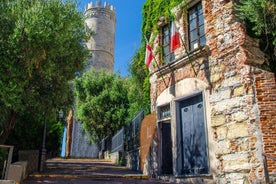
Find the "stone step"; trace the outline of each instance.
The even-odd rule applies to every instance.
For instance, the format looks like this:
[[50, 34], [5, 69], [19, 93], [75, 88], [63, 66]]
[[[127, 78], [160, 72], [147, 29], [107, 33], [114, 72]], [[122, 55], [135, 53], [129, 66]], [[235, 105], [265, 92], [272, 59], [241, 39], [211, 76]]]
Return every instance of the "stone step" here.
[[14, 180], [0, 180], [0, 184], [16, 184]]
[[144, 179], [148, 179], [149, 177], [142, 174], [141, 172], [133, 171], [125, 167], [118, 166], [114, 164], [109, 160], [103, 159], [64, 159], [58, 158], [56, 159], [51, 159], [46, 161], [45, 165], [43, 172], [39, 173], [34, 173], [28, 176], [31, 178], [66, 178], [70, 179], [83, 178], [123, 178]]

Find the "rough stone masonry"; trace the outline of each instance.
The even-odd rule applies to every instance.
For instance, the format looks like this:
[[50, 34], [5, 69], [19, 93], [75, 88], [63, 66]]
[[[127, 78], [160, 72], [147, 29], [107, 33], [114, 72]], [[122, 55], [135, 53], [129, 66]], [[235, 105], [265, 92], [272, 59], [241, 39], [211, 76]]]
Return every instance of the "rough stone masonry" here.
[[[192, 52], [190, 56], [197, 74], [197, 77], [194, 73], [190, 63], [187, 59], [184, 46], [175, 51], [175, 60], [168, 64], [162, 65], [160, 61], [161, 55], [157, 53], [157, 49], [160, 44], [160, 37], [155, 37], [153, 49], [155, 51], [157, 60], [161, 66], [161, 70], [153, 64], [150, 68], [151, 98], [152, 112], [156, 112], [158, 117], [158, 107], [167, 104], [171, 104], [171, 118], [174, 167], [174, 175], [178, 173], [177, 163], [179, 148], [178, 142], [177, 124], [179, 120], [176, 116], [177, 112], [177, 100], [188, 96], [201, 90], [204, 96], [205, 114], [207, 131], [208, 151], [210, 166], [210, 173], [216, 183], [242, 183], [247, 182], [252, 183], [264, 181], [264, 174], [263, 153], [276, 157], [276, 90], [275, 75], [268, 71], [264, 70], [260, 67], [265, 61], [264, 53], [259, 48], [259, 41], [246, 35], [245, 25], [236, 17], [234, 9], [234, 0], [201, 0], [204, 18], [206, 45]], [[180, 7], [178, 7], [173, 10], [177, 16], [176, 21], [180, 34], [187, 43], [187, 31], [186, 17]], [[271, 175], [276, 174], [276, 162], [268, 158], [268, 170]], [[156, 159], [155, 165], [160, 165], [160, 160]]]

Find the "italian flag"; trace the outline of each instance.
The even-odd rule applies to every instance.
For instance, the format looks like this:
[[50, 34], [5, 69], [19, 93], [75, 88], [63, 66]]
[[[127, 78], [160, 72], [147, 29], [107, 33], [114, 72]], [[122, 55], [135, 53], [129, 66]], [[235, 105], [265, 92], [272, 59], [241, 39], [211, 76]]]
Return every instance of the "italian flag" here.
[[175, 20], [172, 20], [171, 25], [170, 44], [170, 51], [172, 52], [178, 48], [179, 48], [181, 44], [180, 43], [180, 39], [178, 31], [176, 27], [176, 25], [174, 21]]
[[146, 48], [145, 63], [147, 67], [149, 67], [153, 59], [153, 55], [152, 50], [149, 44], [147, 42]]

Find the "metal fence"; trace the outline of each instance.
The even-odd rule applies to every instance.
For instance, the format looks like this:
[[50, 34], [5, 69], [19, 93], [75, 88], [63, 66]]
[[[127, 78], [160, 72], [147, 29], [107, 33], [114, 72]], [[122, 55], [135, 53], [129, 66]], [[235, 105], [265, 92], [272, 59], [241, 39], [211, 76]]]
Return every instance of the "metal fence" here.
[[120, 151], [124, 151], [124, 128], [123, 128], [115, 134], [112, 138], [111, 151], [111, 153]]
[[[135, 170], [139, 170], [139, 151], [140, 143], [139, 139], [140, 131], [140, 127], [141, 123], [144, 118], [145, 115], [144, 110], [141, 110], [132, 120], [128, 125], [124, 127], [120, 130], [113, 136], [109, 142], [110, 145], [111, 143], [111, 148], [110, 152], [112, 153], [117, 152], [122, 152], [126, 153], [124, 155], [128, 157], [129, 162], [128, 164], [131, 169]], [[108, 143], [107, 139], [103, 139], [101, 143], [103, 145]], [[103, 146], [101, 147], [105, 147], [107, 146]]]
[[[110, 151], [111, 153], [119, 151], [126, 151], [128, 152], [133, 151], [139, 149], [140, 143], [139, 144], [140, 126], [142, 121], [144, 117], [144, 111], [142, 110], [136, 115], [128, 125], [124, 127], [120, 130], [112, 137], [110, 142], [111, 146], [111, 150]], [[107, 140], [105, 139], [103, 139], [101, 144], [107, 144]], [[103, 146], [101, 147], [105, 147], [107, 146]]]
[[125, 151], [129, 151], [128, 152], [136, 150], [139, 148], [140, 144], [139, 140], [140, 128], [141, 123], [144, 118], [144, 111], [142, 110], [136, 115], [130, 123], [125, 129]]

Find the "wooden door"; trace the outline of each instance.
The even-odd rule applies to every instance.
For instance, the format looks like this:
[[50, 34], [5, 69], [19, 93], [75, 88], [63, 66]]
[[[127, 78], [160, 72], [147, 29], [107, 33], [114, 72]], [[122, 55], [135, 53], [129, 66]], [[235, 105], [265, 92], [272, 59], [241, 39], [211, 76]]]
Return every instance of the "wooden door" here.
[[180, 103], [180, 115], [182, 148], [182, 171], [184, 175], [193, 175], [208, 174], [209, 172], [206, 137], [205, 118], [204, 112], [203, 99], [202, 94], [195, 96], [185, 100]]
[[161, 173], [164, 174], [172, 174], [173, 172], [172, 155], [172, 147], [171, 130], [171, 123], [169, 122], [162, 122], [161, 125], [161, 136], [162, 154], [162, 164]]

